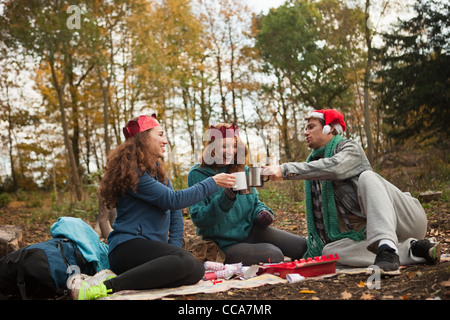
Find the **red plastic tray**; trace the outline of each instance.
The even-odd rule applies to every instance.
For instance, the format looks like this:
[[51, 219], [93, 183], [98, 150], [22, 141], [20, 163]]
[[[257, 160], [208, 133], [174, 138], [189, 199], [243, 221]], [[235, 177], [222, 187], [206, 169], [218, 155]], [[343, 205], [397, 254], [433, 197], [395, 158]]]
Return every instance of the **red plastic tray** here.
[[297, 260], [291, 262], [274, 264], [261, 265], [257, 274], [258, 275], [265, 273], [273, 274], [282, 278], [286, 278], [287, 274], [297, 273], [305, 277], [312, 277], [327, 274], [336, 273], [336, 268], [335, 263], [339, 258], [337, 254], [325, 256], [320, 256], [312, 258], [303, 259]]

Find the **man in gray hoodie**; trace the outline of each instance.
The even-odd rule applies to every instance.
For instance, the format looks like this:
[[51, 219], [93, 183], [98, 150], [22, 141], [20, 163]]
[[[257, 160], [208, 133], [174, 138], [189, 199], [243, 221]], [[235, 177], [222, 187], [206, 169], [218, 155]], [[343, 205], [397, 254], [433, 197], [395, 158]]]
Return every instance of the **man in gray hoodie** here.
[[305, 133], [306, 141], [312, 152], [305, 162], [294, 162], [265, 167], [264, 174], [270, 176], [271, 180], [305, 180], [305, 201], [307, 212], [308, 244], [307, 256], [338, 254], [340, 263], [345, 265], [365, 267], [375, 264], [385, 274], [399, 274], [399, 266], [423, 262], [438, 263], [440, 258], [440, 244], [423, 240], [426, 234], [427, 220], [426, 214], [418, 200], [409, 194], [402, 191], [373, 171], [362, 147], [354, 141], [340, 137], [346, 128], [343, 115], [335, 109], [313, 111], [308, 117]]

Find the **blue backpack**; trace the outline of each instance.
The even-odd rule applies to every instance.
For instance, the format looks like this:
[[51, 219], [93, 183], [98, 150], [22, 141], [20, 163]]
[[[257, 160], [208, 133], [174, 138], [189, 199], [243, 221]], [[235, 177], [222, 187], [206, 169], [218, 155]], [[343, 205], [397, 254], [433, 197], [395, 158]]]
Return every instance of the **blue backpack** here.
[[76, 244], [71, 240], [64, 238], [55, 238], [45, 242], [33, 244], [13, 252], [7, 255], [0, 260], [0, 293], [7, 298], [12, 297], [47, 299], [67, 295], [68, 291], [66, 284], [67, 279], [72, 275], [76, 273], [83, 273], [89, 275], [95, 274], [95, 268], [92, 262], [88, 262], [79, 251]]

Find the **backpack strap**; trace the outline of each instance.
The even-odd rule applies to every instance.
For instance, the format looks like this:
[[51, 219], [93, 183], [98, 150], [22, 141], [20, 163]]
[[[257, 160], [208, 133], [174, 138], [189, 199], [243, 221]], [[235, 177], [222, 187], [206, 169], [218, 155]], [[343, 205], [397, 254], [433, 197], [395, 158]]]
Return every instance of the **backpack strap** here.
[[[62, 257], [65, 262], [68, 269], [71, 265], [64, 255], [64, 250], [61, 242], [68, 242], [72, 244], [73, 244], [73, 249], [74, 247], [76, 261], [81, 273], [85, 273], [86, 271], [86, 267], [88, 264], [88, 262], [81, 253], [78, 248], [78, 246], [75, 242], [70, 239], [64, 238], [61, 239], [61, 240], [57, 242], [57, 246], [60, 250]], [[77, 271], [75, 270], [70, 270], [73, 272], [69, 276], [73, 275], [74, 271]]]
[[26, 290], [26, 286], [24, 274], [23, 261], [28, 253], [23, 247], [18, 264], [17, 284], [21, 297], [23, 300], [27, 300]]

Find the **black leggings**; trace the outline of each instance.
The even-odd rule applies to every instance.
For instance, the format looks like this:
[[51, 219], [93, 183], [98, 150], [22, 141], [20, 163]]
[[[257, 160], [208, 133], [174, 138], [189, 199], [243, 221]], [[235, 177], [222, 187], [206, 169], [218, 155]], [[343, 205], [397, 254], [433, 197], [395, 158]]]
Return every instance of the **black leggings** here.
[[177, 247], [170, 244], [157, 241], [141, 239], [133, 239], [118, 245], [109, 255], [109, 260], [112, 271], [118, 275], [118, 276], [104, 282], [105, 286], [115, 292], [123, 290], [139, 290], [195, 284], [203, 277], [205, 271], [202, 263], [194, 258], [191, 253], [183, 249]]
[[274, 263], [283, 262], [285, 256], [295, 259], [301, 259], [307, 249], [307, 243], [306, 238], [271, 227], [261, 228], [257, 226], [254, 226], [248, 237], [243, 242], [230, 246], [225, 252], [226, 258], [225, 263], [236, 263], [241, 262], [247, 266], [260, 263], [261, 262], [265, 263], [269, 262]]

